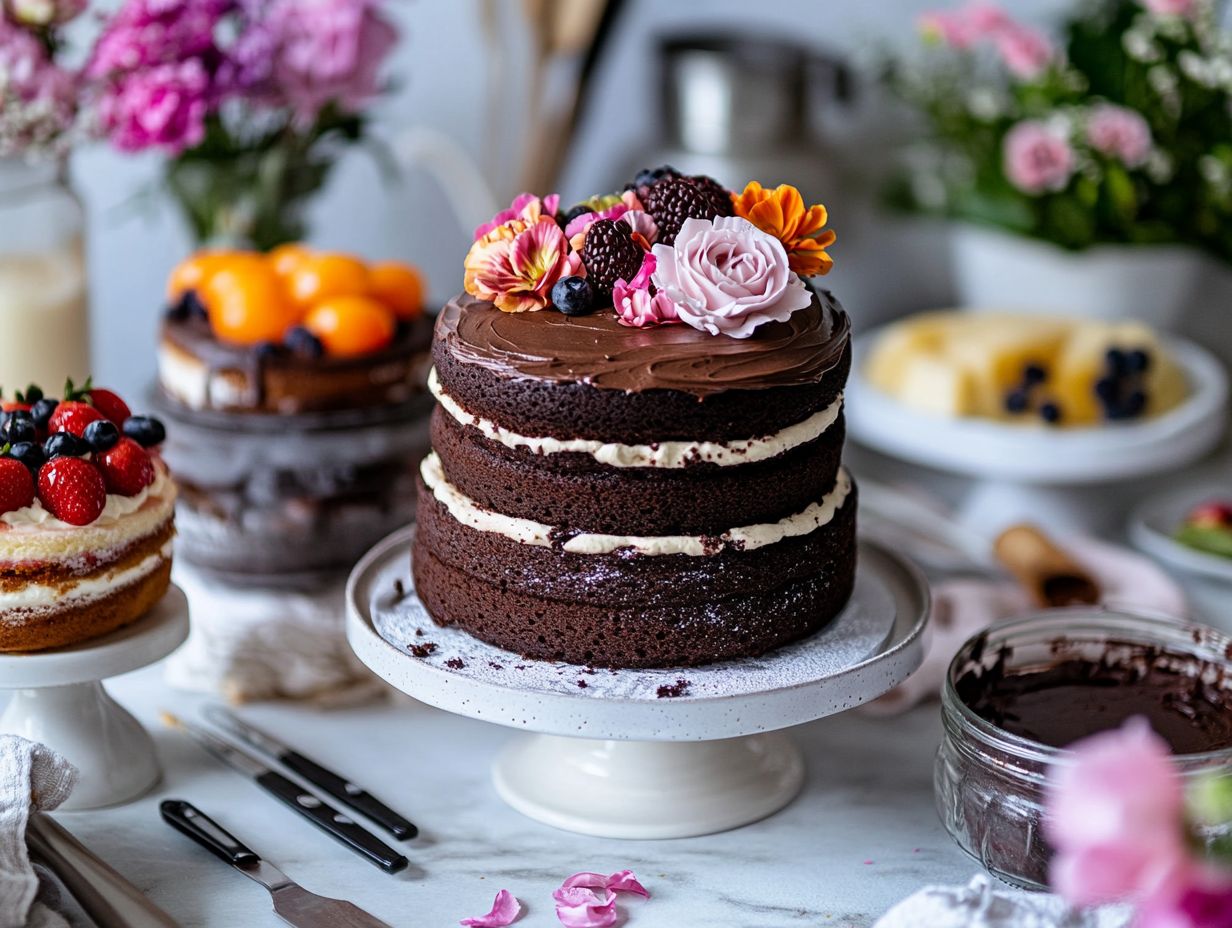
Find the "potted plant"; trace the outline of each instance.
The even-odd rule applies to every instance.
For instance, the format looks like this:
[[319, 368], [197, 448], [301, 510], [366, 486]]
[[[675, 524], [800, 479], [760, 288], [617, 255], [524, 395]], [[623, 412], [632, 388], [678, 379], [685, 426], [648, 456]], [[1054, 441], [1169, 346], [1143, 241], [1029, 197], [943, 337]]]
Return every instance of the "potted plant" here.
[[1058, 43], [988, 3], [976, 0], [958, 9], [927, 14], [920, 22], [927, 49], [922, 57], [897, 62], [888, 70], [891, 86], [923, 117], [926, 138], [910, 152], [895, 198], [910, 208], [946, 215], [957, 221], [951, 248], [960, 301], [983, 308], [1029, 307], [1108, 317], [1138, 317], [1164, 328], [1174, 326], [1194, 285], [1202, 250], [1232, 260], [1232, 233], [1226, 228], [1232, 203], [1232, 59], [1206, 0], [1093, 0], [1065, 25]]

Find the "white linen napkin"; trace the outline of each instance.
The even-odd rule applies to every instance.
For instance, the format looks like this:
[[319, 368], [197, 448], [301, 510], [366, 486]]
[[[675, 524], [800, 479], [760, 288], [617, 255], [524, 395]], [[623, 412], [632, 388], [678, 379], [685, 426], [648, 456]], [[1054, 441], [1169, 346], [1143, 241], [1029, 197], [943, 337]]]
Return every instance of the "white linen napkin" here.
[[1033, 893], [995, 885], [987, 875], [976, 875], [966, 886], [927, 886], [896, 905], [874, 924], [874, 928], [1128, 928], [1133, 914], [1129, 906], [1118, 905], [1086, 910], [1073, 909], [1057, 896], [1045, 893]]
[[40, 892], [40, 880], [30, 859], [26, 842], [26, 831], [31, 813], [55, 809], [68, 797], [77, 781], [78, 772], [74, 766], [51, 749], [14, 735], [0, 735], [0, 928], [63, 928], [67, 922], [36, 899]]
[[187, 642], [165, 662], [165, 678], [171, 686], [194, 691], [218, 694], [235, 703], [272, 699], [310, 700], [324, 706], [349, 705], [372, 699], [386, 689], [357, 659], [345, 640], [345, 578], [314, 592], [232, 587], [182, 562], [175, 563], [174, 579], [188, 597], [192, 625]]

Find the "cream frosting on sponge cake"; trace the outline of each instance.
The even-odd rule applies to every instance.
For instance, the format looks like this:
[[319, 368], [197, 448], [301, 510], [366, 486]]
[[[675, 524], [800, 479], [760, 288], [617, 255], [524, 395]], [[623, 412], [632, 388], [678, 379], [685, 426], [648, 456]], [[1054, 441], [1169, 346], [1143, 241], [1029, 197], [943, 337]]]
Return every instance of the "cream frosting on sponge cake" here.
[[131, 415], [126, 404], [110, 390], [74, 389], [69, 383], [63, 401], [44, 396], [36, 386], [4, 405], [0, 427], [0, 622], [0, 651], [34, 651], [66, 646], [109, 633], [140, 618], [163, 596], [170, 582], [176, 486], [156, 450], [164, 435], [162, 424], [147, 417]]

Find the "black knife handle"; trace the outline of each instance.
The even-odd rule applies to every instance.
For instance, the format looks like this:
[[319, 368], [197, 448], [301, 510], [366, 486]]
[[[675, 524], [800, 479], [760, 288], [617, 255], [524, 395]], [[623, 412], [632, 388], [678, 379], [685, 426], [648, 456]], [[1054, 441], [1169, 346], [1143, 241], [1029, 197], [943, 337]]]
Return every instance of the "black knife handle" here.
[[206, 815], [186, 801], [170, 799], [160, 803], [160, 812], [163, 819], [174, 828], [187, 836], [229, 864], [236, 866], [260, 861], [259, 856]]
[[396, 873], [409, 865], [408, 859], [369, 833], [345, 814], [340, 812], [277, 772], [267, 771], [255, 777], [257, 783], [296, 812], [387, 873]]
[[411, 839], [419, 835], [417, 827], [362, 788], [297, 752], [290, 750], [280, 754], [279, 759], [284, 765], [348, 807], [362, 814], [401, 841]]

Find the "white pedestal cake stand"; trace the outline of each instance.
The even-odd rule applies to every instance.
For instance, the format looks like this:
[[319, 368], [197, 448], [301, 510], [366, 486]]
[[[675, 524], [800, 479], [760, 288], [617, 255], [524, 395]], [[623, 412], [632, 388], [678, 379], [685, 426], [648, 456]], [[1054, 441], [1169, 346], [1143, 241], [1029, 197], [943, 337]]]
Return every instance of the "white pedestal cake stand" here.
[[1117, 484], [1167, 472], [1197, 459], [1216, 446], [1225, 428], [1228, 380], [1221, 363], [1198, 345], [1175, 338], [1166, 343], [1189, 379], [1190, 395], [1180, 406], [1160, 416], [1139, 421], [1069, 429], [1049, 427], [1041, 423], [1012, 424], [973, 418], [949, 418], [920, 412], [879, 391], [863, 378], [863, 363], [879, 334], [876, 330], [855, 340], [853, 369], [846, 391], [845, 409], [850, 438], [888, 456], [975, 479], [960, 511], [964, 523], [987, 532], [1024, 519], [1079, 531], [1106, 530], [1119, 515]]
[[928, 588], [915, 568], [880, 547], [861, 543], [856, 591], [845, 611], [821, 632], [762, 657], [693, 668], [660, 670], [614, 670], [527, 659], [484, 643], [457, 629], [437, 627], [414, 594], [410, 568], [411, 526], [380, 542], [355, 568], [348, 587], [348, 639], [362, 661], [395, 688], [447, 711], [536, 733], [516, 738], [495, 763], [493, 777], [498, 794], [519, 812], [562, 829], [611, 838], [665, 838], [695, 836], [729, 829], [763, 818], [791, 802], [803, 783], [804, 763], [799, 749], [780, 730], [848, 709], [886, 693], [921, 664], [928, 609]]
[[173, 585], [163, 599], [141, 620], [104, 637], [66, 648], [27, 654], [0, 654], [0, 689], [12, 690], [11, 698], [0, 720], [0, 732], [14, 734], [48, 745], [78, 766], [80, 781], [62, 808], [66, 810], [94, 809], [131, 801], [151, 789], [161, 778], [161, 770], [151, 737], [134, 717], [110, 697], [102, 685], [103, 680], [147, 666], [175, 650], [187, 637], [189, 625], [188, 604], [182, 592]]

